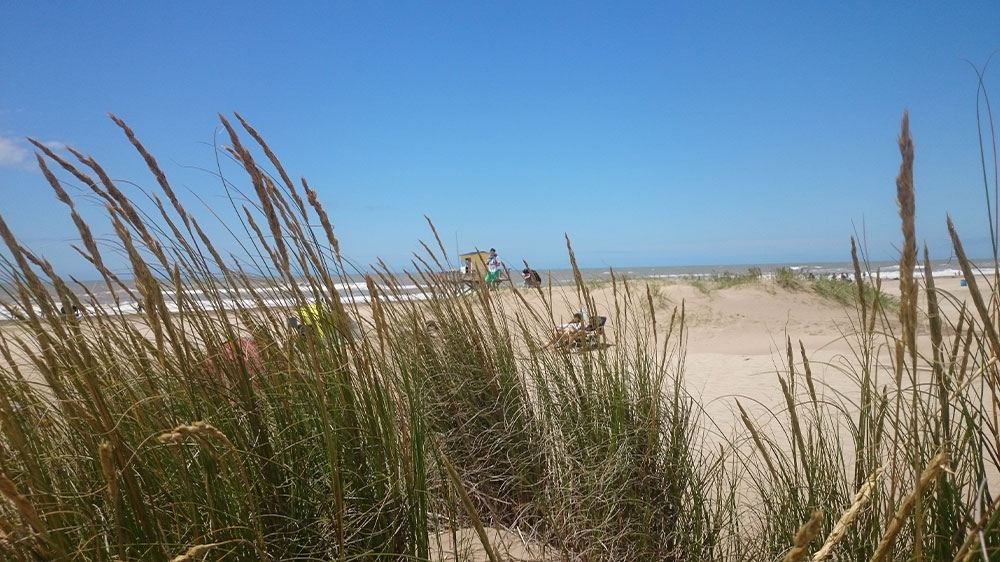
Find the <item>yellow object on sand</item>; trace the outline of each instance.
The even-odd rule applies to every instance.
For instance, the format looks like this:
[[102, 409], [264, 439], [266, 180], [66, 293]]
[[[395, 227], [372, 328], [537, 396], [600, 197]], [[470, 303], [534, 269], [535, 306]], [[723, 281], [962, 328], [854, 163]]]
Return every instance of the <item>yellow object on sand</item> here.
[[320, 324], [321, 312], [321, 304], [317, 302], [313, 303], [298, 309], [297, 313], [300, 320], [308, 329], [314, 331], [319, 336], [323, 336], [323, 331]]

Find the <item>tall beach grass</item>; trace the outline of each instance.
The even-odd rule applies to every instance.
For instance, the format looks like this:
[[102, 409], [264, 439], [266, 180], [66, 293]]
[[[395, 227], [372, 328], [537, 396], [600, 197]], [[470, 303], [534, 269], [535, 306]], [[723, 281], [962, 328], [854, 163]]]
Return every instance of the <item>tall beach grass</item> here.
[[[948, 225], [974, 301], [945, 317], [940, 304], [955, 298], [936, 289], [925, 249], [921, 267], [914, 229], [913, 147], [905, 115], [900, 134], [901, 165], [896, 186], [903, 232], [900, 303], [888, 307], [879, 287], [863, 280], [864, 258], [852, 247], [856, 271], [851, 360], [839, 367], [858, 392], [840, 394], [814, 377], [808, 349], [790, 339], [774, 384], [782, 403], [770, 409], [737, 401], [738, 423], [723, 443], [710, 439], [700, 403], [685, 390], [685, 312], [683, 302], [663, 321], [664, 297], [656, 286], [611, 275], [610, 298], [598, 301], [579, 273], [568, 239], [567, 254], [576, 274], [575, 287], [457, 291], [436, 272], [448, 269], [447, 254], [434, 231], [406, 274], [395, 274], [382, 264], [362, 270], [343, 260], [330, 216], [306, 181], [294, 182], [259, 134], [237, 115], [237, 125], [222, 117], [229, 142], [224, 154], [243, 174], [226, 182], [251, 198], [237, 207], [243, 220], [229, 226], [244, 253], [232, 256], [179, 201], [166, 175], [124, 121], [114, 119], [151, 172], [155, 184], [144, 207], [124, 193], [96, 161], [73, 150], [70, 160], [38, 143], [38, 165], [79, 231], [78, 249], [108, 291], [145, 304], [140, 315], [98, 302], [82, 283], [62, 276], [0, 221], [4, 307], [17, 318], [0, 330], [0, 560], [241, 560], [464, 559], [457, 537], [473, 534], [486, 559], [619, 560], [985, 560], [997, 556], [1000, 446], [996, 278], [976, 277], [954, 226]], [[563, 307], [608, 317], [607, 334], [583, 351], [564, 353], [543, 346]], [[98, 242], [65, 185], [79, 186], [101, 203], [114, 243]], [[338, 289], [363, 273], [370, 299], [341, 301]], [[303, 334], [288, 330], [286, 318], [311, 309]], [[266, 306], [273, 285], [288, 289], [283, 306]], [[497, 539], [499, 531], [520, 538], [520, 551]], [[408, 298], [407, 285], [419, 285], [423, 298]], [[108, 268], [124, 255], [127, 272]], [[922, 286], [912, 273], [925, 266]], [[59, 311], [83, 310], [79, 319]]]

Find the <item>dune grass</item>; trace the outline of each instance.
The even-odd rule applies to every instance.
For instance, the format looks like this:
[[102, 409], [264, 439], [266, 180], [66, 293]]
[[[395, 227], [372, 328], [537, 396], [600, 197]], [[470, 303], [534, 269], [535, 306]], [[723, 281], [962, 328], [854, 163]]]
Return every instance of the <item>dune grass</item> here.
[[[864, 299], [867, 307], [872, 307], [877, 299], [879, 308], [894, 312], [898, 311], [899, 302], [894, 296], [884, 293], [877, 285], [878, 281], [876, 277], [857, 274], [855, 281], [851, 281], [821, 277], [810, 278], [804, 277], [798, 272], [788, 268], [778, 268], [773, 273], [774, 284], [783, 289], [791, 291], [810, 291], [826, 299], [844, 306], [854, 307], [859, 303], [859, 299]], [[862, 268], [862, 264], [858, 264], [857, 272], [871, 273]], [[858, 286], [856, 279], [862, 279], [862, 284]]]
[[[176, 197], [165, 175], [125, 123], [115, 120], [149, 167], [157, 186], [147, 210], [125, 196], [98, 163], [78, 153], [71, 162], [39, 144], [39, 165], [80, 231], [80, 251], [109, 291], [144, 302], [140, 316], [98, 304], [75, 280], [62, 278], [45, 260], [21, 244], [0, 217], [4, 307], [18, 318], [0, 334], [0, 554], [3, 560], [266, 560], [431, 559], [461, 529], [474, 528], [490, 560], [506, 558], [486, 527], [513, 530], [551, 560], [806, 560], [990, 560], [1000, 543], [995, 487], [1000, 453], [995, 284], [978, 286], [953, 225], [948, 225], [974, 301], [953, 319], [941, 316], [937, 302], [954, 297], [937, 291], [928, 270], [922, 287], [912, 278], [918, 263], [913, 227], [912, 145], [904, 116], [897, 198], [902, 204], [904, 290], [897, 309], [887, 308], [877, 285], [841, 284], [854, 290], [854, 358], [840, 368], [858, 394], [839, 394], [814, 379], [807, 349], [790, 341], [775, 388], [784, 402], [774, 409], [738, 402], [739, 424], [722, 444], [708, 439], [701, 405], [684, 390], [685, 318], [682, 304], [665, 326], [653, 312], [665, 305], [655, 287], [611, 276], [611, 301], [596, 303], [566, 247], [576, 275], [573, 308], [608, 316], [609, 344], [567, 354], [543, 348], [558, 306], [551, 288], [538, 288], [542, 307], [531, 307], [518, 288], [478, 288], [460, 296], [434, 272], [447, 269], [437, 235], [402, 278], [380, 266], [365, 272], [369, 304], [341, 303], [337, 289], [361, 272], [342, 260], [330, 219], [307, 182], [293, 183], [258, 133], [239, 118], [240, 129], [222, 119], [246, 193], [255, 195], [234, 227], [247, 254], [225, 257]], [[73, 181], [104, 202], [115, 244], [97, 243], [62, 184]], [[302, 336], [287, 330], [286, 317], [318, 301]], [[114, 274], [104, 264], [108, 250], [128, 257], [128, 274]], [[403, 284], [421, 286], [422, 300], [405, 299]], [[266, 306], [275, 286], [284, 287], [281, 306]], [[924, 292], [926, 311], [916, 310], [919, 293]], [[726, 282], [754, 282], [753, 273]], [[80, 320], [59, 310], [84, 310]], [[199, 290], [211, 304], [189, 298]]]
[[692, 277], [685, 280], [688, 283], [700, 291], [705, 294], [709, 294], [713, 291], [742, 286], [760, 284], [762, 277], [761, 269], [757, 267], [752, 267], [745, 273], [733, 273], [727, 271], [710, 275], [705, 277]]

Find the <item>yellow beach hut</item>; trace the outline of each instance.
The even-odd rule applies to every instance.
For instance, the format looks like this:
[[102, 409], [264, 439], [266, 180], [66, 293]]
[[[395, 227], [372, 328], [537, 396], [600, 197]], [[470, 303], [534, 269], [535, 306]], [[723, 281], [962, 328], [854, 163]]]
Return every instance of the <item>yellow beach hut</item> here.
[[478, 251], [474, 252], [464, 253], [459, 255], [460, 260], [460, 265], [465, 268], [466, 275], [470, 275], [481, 280], [485, 277], [487, 270], [486, 264], [489, 257], [489, 252]]

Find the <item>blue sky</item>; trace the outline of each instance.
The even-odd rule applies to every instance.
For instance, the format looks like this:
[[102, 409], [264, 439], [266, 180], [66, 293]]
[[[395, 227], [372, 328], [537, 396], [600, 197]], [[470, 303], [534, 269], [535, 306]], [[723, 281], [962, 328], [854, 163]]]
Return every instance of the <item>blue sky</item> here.
[[[35, 167], [25, 136], [92, 154], [134, 195], [156, 184], [106, 113], [122, 116], [159, 161], [189, 207], [229, 205], [214, 175], [218, 114], [240, 113], [263, 134], [293, 177], [305, 176], [327, 207], [345, 255], [364, 266], [379, 256], [399, 267], [431, 236], [423, 217], [431, 216], [449, 251], [495, 246], [511, 266], [525, 259], [538, 268], [566, 267], [565, 232], [584, 267], [847, 261], [851, 234], [863, 228], [872, 259], [894, 259], [899, 239], [894, 180], [900, 162], [896, 143], [902, 111], [909, 108], [916, 153], [918, 235], [939, 259], [949, 256], [944, 216], [950, 212], [973, 253], [988, 255], [988, 225], [976, 125], [977, 77], [966, 59], [981, 67], [1000, 44], [1000, 3], [992, 0], [960, 2], [555, 2], [7, 3], [0, 21], [0, 210], [21, 240], [66, 271], [81, 275], [82, 265], [68, 249], [76, 231]], [[994, 60], [985, 84], [1000, 101], [1000, 60]], [[104, 212], [86, 197], [78, 203], [96, 226]], [[235, 248], [221, 226], [211, 227], [221, 246]]]

